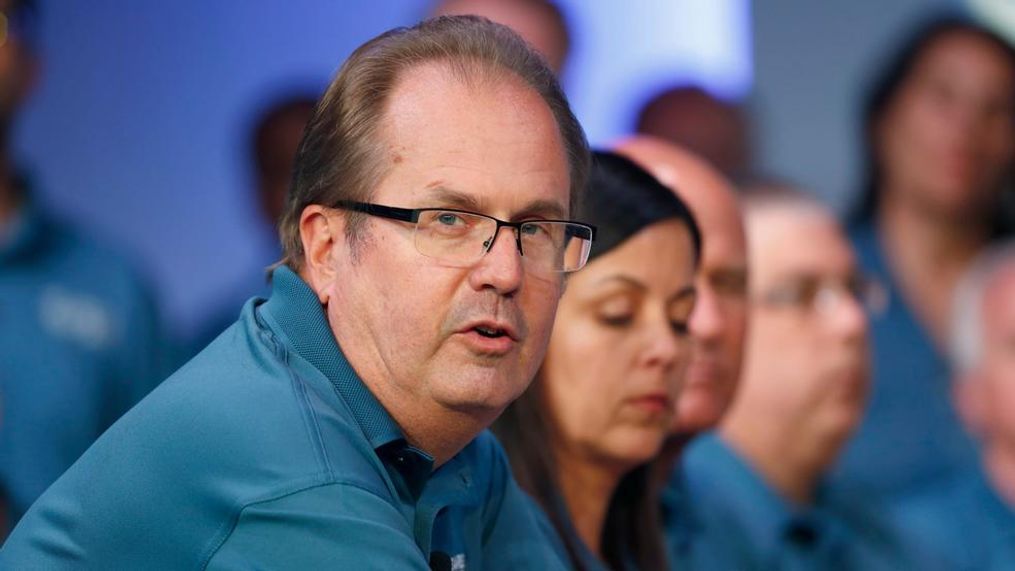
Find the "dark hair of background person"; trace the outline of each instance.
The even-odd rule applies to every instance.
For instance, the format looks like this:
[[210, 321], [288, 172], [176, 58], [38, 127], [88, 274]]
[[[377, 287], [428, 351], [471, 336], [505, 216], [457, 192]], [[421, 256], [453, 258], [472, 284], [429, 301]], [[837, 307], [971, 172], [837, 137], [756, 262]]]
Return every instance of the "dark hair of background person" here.
[[[590, 255], [590, 262], [608, 252], [648, 226], [666, 220], [678, 220], [686, 226], [691, 236], [695, 266], [700, 259], [701, 235], [697, 222], [684, 202], [647, 172], [625, 157], [610, 152], [594, 152], [589, 187], [579, 219], [597, 226], [597, 237]], [[491, 428], [507, 452], [518, 484], [541, 505], [563, 541], [574, 568], [581, 569], [577, 539], [569, 533], [560, 492], [557, 463], [550, 443], [558, 438], [542, 395], [540, 370], [530, 388], [501, 415]], [[658, 498], [654, 497], [649, 480], [649, 462], [633, 470], [623, 478], [611, 499], [603, 532], [602, 555], [612, 569], [621, 569], [633, 561], [639, 569], [662, 569], [666, 567], [666, 557], [662, 542]]]
[[[971, 34], [995, 46], [1004, 54], [1011, 67], [1015, 71], [1015, 49], [1002, 37], [989, 29], [958, 14], [946, 13], [932, 17], [916, 28], [880, 72], [876, 74], [864, 100], [862, 110], [862, 150], [865, 169], [860, 198], [850, 217], [851, 223], [870, 221], [876, 214], [879, 207], [881, 174], [876, 153], [876, 126], [925, 52], [940, 39], [954, 33]], [[1015, 214], [1010, 203], [995, 211], [995, 218], [992, 222], [992, 233], [996, 235], [1008, 234], [1015, 230]], [[1015, 189], [1009, 179], [1002, 193], [1011, 195]], [[1014, 197], [1001, 197], [1011, 201]]]
[[289, 89], [269, 99], [267, 104], [260, 108], [249, 128], [249, 162], [251, 166], [260, 209], [266, 221], [276, 228], [284, 208], [289, 185], [293, 174], [296, 151], [306, 125], [313, 113], [320, 95], [320, 90], [308, 89]]
[[38, 41], [40, 12], [38, 3], [34, 0], [11, 0], [9, 8], [3, 13], [7, 20], [7, 33], [16, 36], [21, 44], [31, 50], [38, 49]]
[[[380, 133], [386, 103], [402, 74], [415, 67], [434, 62], [445, 64], [453, 77], [465, 82], [512, 75], [536, 91], [546, 103], [555, 119], [566, 151], [570, 169], [570, 212], [575, 211], [586, 186], [589, 159], [588, 146], [583, 129], [575, 117], [553, 71], [548, 68], [542, 57], [509, 28], [476, 16], [446, 16], [425, 20], [412, 27], [393, 29], [364, 44], [347, 59], [321, 99], [300, 143], [288, 199], [279, 230], [283, 251], [282, 262], [299, 272], [304, 256], [299, 230], [300, 217], [305, 207], [311, 204], [330, 206], [341, 200], [367, 201], [371, 191], [389, 168], [388, 154]], [[354, 246], [363, 216], [347, 213], [346, 236]]]
[[654, 136], [681, 146], [702, 157], [732, 181], [740, 181], [752, 174], [752, 138], [749, 112], [742, 104], [715, 96], [702, 86], [690, 84], [677, 84], [654, 93], [639, 109], [634, 127], [636, 133]]
[[[533, 47], [542, 54], [551, 68], [559, 75], [565, 66], [571, 49], [572, 41], [568, 24], [568, 19], [558, 3], [548, 0], [439, 0], [430, 10], [430, 15], [449, 15], [472, 14], [489, 18], [494, 21], [513, 27], [517, 23], [516, 31]], [[549, 35], [534, 35], [532, 26], [545, 25]], [[503, 19], [505, 9], [511, 9], [516, 18]]]

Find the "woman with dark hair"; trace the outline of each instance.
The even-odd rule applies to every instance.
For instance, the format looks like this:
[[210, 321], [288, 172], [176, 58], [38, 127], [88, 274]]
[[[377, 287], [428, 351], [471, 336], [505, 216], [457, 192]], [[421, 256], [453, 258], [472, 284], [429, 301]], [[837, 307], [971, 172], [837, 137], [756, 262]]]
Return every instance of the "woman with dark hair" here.
[[1011, 224], [1006, 218], [1015, 146], [1015, 52], [999, 35], [964, 19], [946, 16], [923, 25], [903, 46], [875, 82], [864, 112], [864, 139], [868, 170], [864, 195], [851, 223], [851, 237], [864, 269], [888, 286], [888, 306], [871, 320], [874, 372], [872, 397], [866, 419], [844, 457], [837, 475], [839, 484], [875, 492], [890, 499], [920, 487], [944, 481], [973, 463], [972, 446], [962, 429], [951, 404], [948, 367], [942, 351], [947, 341], [954, 286], [973, 258], [994, 236], [1004, 233]]
[[657, 498], [648, 485], [648, 463], [657, 455], [667, 435], [689, 356], [688, 321], [696, 299], [693, 284], [700, 248], [700, 233], [690, 211], [673, 193], [628, 159], [607, 152], [595, 153], [591, 181], [581, 219], [598, 226], [589, 264], [571, 278], [561, 300], [545, 360], [531, 388], [502, 415], [493, 428], [506, 449], [518, 482], [541, 505], [561, 538], [575, 568], [660, 569], [667, 567]]

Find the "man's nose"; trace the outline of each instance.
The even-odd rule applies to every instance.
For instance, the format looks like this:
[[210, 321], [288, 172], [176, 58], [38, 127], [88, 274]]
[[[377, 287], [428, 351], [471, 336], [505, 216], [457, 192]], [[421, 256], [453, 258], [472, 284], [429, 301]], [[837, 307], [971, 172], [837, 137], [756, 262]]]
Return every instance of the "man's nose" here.
[[[487, 251], [471, 270], [469, 279], [473, 288], [478, 290], [488, 288], [494, 289], [499, 295], [510, 295], [520, 288], [524, 275], [521, 254], [516, 237], [516, 230], [509, 227], [501, 227], [496, 234], [489, 238], [492, 242]], [[506, 231], [507, 235], [501, 236]]]

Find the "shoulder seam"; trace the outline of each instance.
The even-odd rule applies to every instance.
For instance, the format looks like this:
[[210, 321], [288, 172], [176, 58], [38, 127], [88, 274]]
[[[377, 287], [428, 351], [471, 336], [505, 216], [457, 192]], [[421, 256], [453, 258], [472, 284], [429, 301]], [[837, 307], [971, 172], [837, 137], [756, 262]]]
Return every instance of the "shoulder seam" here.
[[200, 567], [202, 571], [206, 570], [211, 561], [228, 540], [234, 532], [241, 518], [243, 512], [250, 507], [271, 502], [318, 488], [333, 486], [346, 486], [359, 489], [372, 495], [386, 502], [391, 502], [375, 489], [363, 483], [349, 480], [335, 480], [329, 477], [323, 477], [318, 476], [305, 483], [284, 488], [238, 505], [238, 509], [233, 511], [227, 530], [218, 541], [212, 543], [208, 552], [202, 559]]

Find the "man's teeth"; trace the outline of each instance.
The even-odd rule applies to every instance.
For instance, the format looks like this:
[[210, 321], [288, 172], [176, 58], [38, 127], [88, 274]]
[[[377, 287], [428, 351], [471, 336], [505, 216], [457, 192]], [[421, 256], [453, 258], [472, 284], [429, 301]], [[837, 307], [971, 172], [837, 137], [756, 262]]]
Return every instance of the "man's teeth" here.
[[504, 334], [498, 329], [493, 329], [485, 327], [476, 327], [477, 332], [486, 337], [498, 337]]

